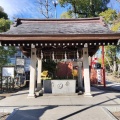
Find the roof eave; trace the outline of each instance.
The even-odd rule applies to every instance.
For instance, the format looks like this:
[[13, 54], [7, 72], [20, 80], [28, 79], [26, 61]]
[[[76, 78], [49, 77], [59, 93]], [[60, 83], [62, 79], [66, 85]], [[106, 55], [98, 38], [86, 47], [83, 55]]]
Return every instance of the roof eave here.
[[1, 34], [0, 37], [0, 41], [8, 40], [9, 42], [9, 40], [16, 41], [26, 41], [30, 40], [31, 42], [31, 40], [42, 41], [42, 40], [46, 41], [50, 40], [48, 41], [55, 41], [53, 40], [58, 41], [64, 41], [79, 40], [119, 40], [120, 38], [120, 33], [111, 33], [107, 34], [54, 34], [56, 35], [50, 34], [46, 34], [48, 35], [43, 34], [39, 35], [41, 34], [26, 34], [22, 35], [24, 34], [20, 35], [6, 34]]

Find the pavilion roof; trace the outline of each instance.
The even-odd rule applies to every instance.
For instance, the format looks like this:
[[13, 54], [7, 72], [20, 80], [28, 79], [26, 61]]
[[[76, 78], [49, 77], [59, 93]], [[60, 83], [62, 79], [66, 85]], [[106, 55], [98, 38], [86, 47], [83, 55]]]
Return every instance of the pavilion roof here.
[[73, 19], [17, 19], [16, 24], [12, 26], [10, 30], [3, 34], [21, 35], [57, 35], [74, 34], [105, 34], [109, 34], [114, 33], [107, 27], [108, 26], [104, 23], [102, 18], [96, 17], [98, 18], [91, 18]]
[[103, 17], [97, 17], [95, 18], [91, 18], [65, 19], [17, 19], [15, 24], [11, 26], [10, 30], [9, 30], [6, 32], [0, 34], [0, 40], [3, 41], [17, 41], [21, 42], [30, 41], [35, 42], [35, 41], [39, 42], [44, 41], [54, 41], [64, 42], [67, 41], [78, 41], [82, 42], [87, 41], [87, 43], [92, 42], [98, 40], [100, 43], [101, 39], [103, 42], [113, 40], [118, 41], [119, 38], [120, 40], [120, 33], [112, 32], [104, 22], [102, 18]]
[[22, 50], [26, 53], [26, 52], [29, 53], [28, 56], [30, 56], [30, 51], [31, 45], [32, 44], [34, 44], [37, 48], [42, 50], [47, 55], [50, 51], [54, 51], [58, 52], [58, 50], [62, 51], [63, 49], [63, 53], [67, 50], [68, 52], [75, 51], [78, 49], [82, 49], [86, 44], [87, 42], [89, 50], [89, 55], [91, 55], [91, 56], [96, 52], [100, 45], [105, 45], [109, 44], [116, 45], [118, 41], [120, 38], [120, 33], [114, 32], [110, 30], [103, 20], [102, 17], [96, 17], [94, 18], [66, 19], [17, 19], [15, 23], [11, 27], [9, 31], [0, 34], [0, 38], [1, 44], [7, 46], [7, 45], [12, 46], [22, 46]]

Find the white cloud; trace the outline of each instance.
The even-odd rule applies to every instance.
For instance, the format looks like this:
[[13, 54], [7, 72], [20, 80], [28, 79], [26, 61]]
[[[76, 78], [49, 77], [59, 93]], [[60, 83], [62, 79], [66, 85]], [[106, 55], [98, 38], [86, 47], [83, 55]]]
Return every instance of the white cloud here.
[[0, 0], [0, 6], [2, 6], [3, 7], [5, 12], [8, 14], [9, 18], [17, 17], [21, 17], [25, 18], [32, 17], [34, 18], [39, 16], [40, 17], [38, 12], [36, 8], [35, 0], [18, 0], [20, 1], [16, 0]]
[[[0, 7], [1, 5], [4, 9], [4, 10], [8, 15], [10, 19], [13, 19], [13, 17], [18, 18], [42, 18], [42, 15], [39, 13], [38, 8], [37, 0], [0, 0]], [[59, 19], [60, 14], [65, 11], [66, 11], [66, 8], [61, 8], [59, 4], [57, 7], [57, 15]], [[54, 17], [54, 12], [53, 15]], [[54, 8], [53, 9], [54, 11]]]

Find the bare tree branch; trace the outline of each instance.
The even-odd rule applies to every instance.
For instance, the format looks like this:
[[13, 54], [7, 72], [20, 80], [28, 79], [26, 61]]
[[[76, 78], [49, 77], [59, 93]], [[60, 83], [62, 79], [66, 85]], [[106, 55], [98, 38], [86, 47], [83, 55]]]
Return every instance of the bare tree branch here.
[[38, 5], [39, 3], [39, 9], [41, 10], [39, 10], [42, 15], [46, 18], [49, 19], [47, 18], [52, 18], [53, 16], [53, 9], [54, 7], [52, 3], [52, 0], [37, 0]]

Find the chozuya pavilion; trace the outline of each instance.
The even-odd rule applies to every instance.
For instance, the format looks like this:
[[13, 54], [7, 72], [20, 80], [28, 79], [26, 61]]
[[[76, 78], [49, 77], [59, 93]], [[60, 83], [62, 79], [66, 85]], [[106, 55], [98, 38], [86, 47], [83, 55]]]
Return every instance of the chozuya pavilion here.
[[[99, 46], [112, 45], [117, 45], [120, 38], [120, 33], [116, 33], [109, 30], [108, 26], [106, 25], [101, 17], [95, 17], [97, 18], [93, 18], [71, 19], [17, 19], [16, 24], [12, 25], [10, 30], [4, 33], [0, 34], [0, 41], [2, 46], [19, 46], [22, 50], [23, 53], [31, 59], [30, 74], [30, 79], [29, 92], [28, 97], [33, 98], [35, 97], [35, 83], [36, 67], [36, 63], [38, 63], [37, 85], [37, 89], [41, 91], [41, 60], [44, 59], [51, 59], [54, 53], [55, 60], [56, 59], [64, 58], [63, 57], [65, 53], [68, 59], [73, 59], [73, 57], [76, 51], [76, 59], [80, 60], [81, 57], [83, 57], [84, 80], [84, 91], [85, 89], [84, 95], [87, 96], [91, 96], [90, 79], [89, 74], [89, 66], [88, 57], [94, 55], [97, 50], [98, 50]], [[77, 66], [79, 66], [79, 71], [81, 71], [81, 64]], [[79, 79], [81, 78], [80, 76]]]

